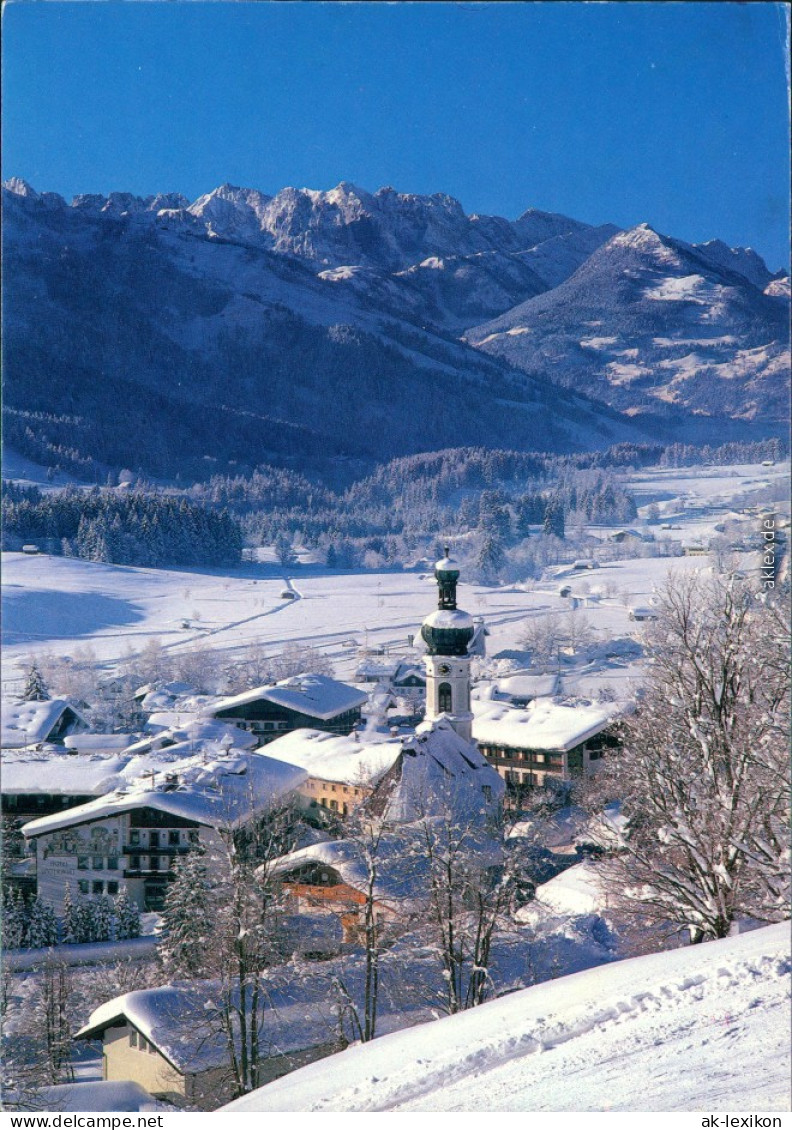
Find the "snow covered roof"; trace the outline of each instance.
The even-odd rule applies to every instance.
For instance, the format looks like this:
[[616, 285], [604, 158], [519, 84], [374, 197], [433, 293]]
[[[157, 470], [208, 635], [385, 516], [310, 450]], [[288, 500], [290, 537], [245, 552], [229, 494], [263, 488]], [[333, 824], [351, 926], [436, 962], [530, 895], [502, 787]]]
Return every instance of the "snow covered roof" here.
[[462, 610], [438, 609], [429, 615], [423, 622], [425, 626], [442, 629], [468, 629], [474, 627], [474, 622], [471, 616]]
[[2, 720], [2, 730], [0, 734], [0, 743], [4, 749], [20, 748], [46, 741], [66, 711], [73, 711], [77, 721], [87, 727], [87, 721], [76, 707], [66, 699], [53, 699], [42, 701], [22, 701], [3, 699], [1, 708]]
[[61, 1112], [139, 1112], [170, 1111], [174, 1109], [171, 1105], [157, 1100], [137, 1082], [127, 1081], [89, 1080], [40, 1088], [38, 1098], [46, 1109]]
[[401, 661], [398, 666], [393, 677], [393, 682], [402, 682], [407, 679], [413, 677], [425, 684], [426, 680], [426, 672], [423, 666], [420, 664], [408, 661]]
[[[226, 1038], [219, 1021], [216, 1002], [222, 993], [222, 986], [216, 981], [191, 981], [126, 993], [103, 1004], [91, 1014], [88, 1022], [75, 1035], [75, 1039], [96, 1039], [108, 1028], [129, 1022], [153, 1044], [170, 1063], [182, 1072], [201, 1072], [225, 1064], [227, 1055]], [[266, 990], [269, 1007], [260, 1011], [259, 1045], [263, 1053], [282, 1054], [331, 1042], [336, 1038], [335, 1006], [325, 1002], [330, 996], [328, 976], [298, 979], [272, 973], [267, 977]]]
[[70, 795], [74, 796], [101, 795], [118, 787], [120, 776], [130, 759], [122, 755], [89, 755], [37, 752], [30, 750], [8, 750], [3, 753], [2, 780], [2, 792], [7, 795], [26, 794]]
[[369, 657], [362, 660], [356, 668], [355, 674], [357, 678], [370, 677], [374, 677], [378, 679], [385, 679], [391, 677], [396, 671], [399, 665], [399, 660], [395, 659]]
[[522, 674], [518, 673], [498, 680], [497, 685], [499, 691], [503, 694], [518, 698], [535, 698], [551, 696], [557, 693], [559, 685], [559, 678], [557, 674]]
[[120, 752], [127, 749], [135, 739], [135, 735], [129, 734], [112, 734], [81, 733], [68, 736], [64, 739], [64, 747], [75, 752], [86, 753], [105, 753]]
[[364, 704], [367, 700], [366, 694], [337, 680], [319, 674], [301, 674], [281, 681], [274, 685], [252, 689], [235, 696], [217, 701], [206, 712], [214, 716], [260, 700], [264, 700], [319, 719], [327, 720]]
[[[132, 783], [144, 774], [171, 772], [181, 763], [197, 757], [211, 761], [227, 746], [237, 750], [255, 748], [256, 738], [232, 726], [213, 719], [200, 719], [185, 730], [166, 730], [131, 745], [127, 745], [128, 735], [103, 735], [81, 734], [65, 740], [69, 753], [57, 750], [38, 751], [30, 748], [3, 751], [2, 792], [6, 794], [89, 795], [101, 796]], [[113, 753], [110, 738], [123, 740], [125, 748]]]
[[187, 742], [229, 742], [236, 748], [253, 749], [259, 743], [256, 737], [241, 730], [232, 724], [209, 717], [190, 716], [178, 725], [168, 728], [157, 729], [146, 737], [128, 746], [125, 752], [136, 755], [146, 753]]
[[[407, 903], [425, 891], [427, 863], [424, 852], [416, 849], [415, 838], [398, 829], [382, 835], [377, 846], [377, 871], [373, 889], [376, 900], [390, 904], [392, 909], [404, 908], [405, 913], [409, 913]], [[283, 878], [310, 865], [332, 868], [339, 876], [344, 885], [356, 891], [365, 892], [369, 883], [368, 869], [364, 858], [366, 839], [365, 832], [361, 839], [330, 840], [307, 846], [289, 853], [267, 867], [267, 873], [273, 877]]]
[[258, 752], [231, 751], [206, 761], [200, 756], [194, 756], [160, 767], [159, 779], [141, 777], [114, 792], [68, 810], [33, 820], [24, 825], [22, 831], [29, 838], [147, 807], [213, 827], [238, 825], [257, 814], [265, 812], [281, 798], [296, 788], [306, 777], [304, 770], [284, 762], [274, 760]]
[[370, 785], [392, 766], [401, 751], [400, 739], [376, 733], [361, 733], [359, 742], [351, 737], [310, 729], [298, 729], [279, 738], [266, 746], [267, 757], [297, 765], [313, 777], [353, 785]]
[[601, 731], [613, 721], [619, 711], [614, 706], [570, 706], [557, 704], [546, 700], [537, 700], [522, 709], [490, 701], [473, 702], [474, 719], [472, 729], [475, 740], [487, 744], [502, 745], [514, 748], [554, 751], [568, 751]]
[[475, 746], [460, 737], [445, 717], [418, 725], [414, 735], [403, 741], [401, 756], [375, 789], [367, 805], [372, 812], [390, 822], [401, 824], [416, 821], [442, 809], [445, 816], [451, 809], [459, 820], [477, 822], [480, 817], [495, 814], [506, 785]]

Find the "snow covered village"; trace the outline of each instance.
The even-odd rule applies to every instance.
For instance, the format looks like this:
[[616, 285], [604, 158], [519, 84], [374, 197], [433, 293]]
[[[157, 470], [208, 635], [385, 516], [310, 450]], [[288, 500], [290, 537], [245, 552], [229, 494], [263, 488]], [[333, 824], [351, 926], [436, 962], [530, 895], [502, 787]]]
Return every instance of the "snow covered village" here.
[[788, 133], [783, 16], [777, 4], [322, 4], [8, 4], [4, 11], [2, 598], [1, 716], [3, 1109], [16, 1112], [123, 1112], [181, 1120], [194, 1112], [755, 1112], [774, 1117], [790, 1110], [790, 423]]

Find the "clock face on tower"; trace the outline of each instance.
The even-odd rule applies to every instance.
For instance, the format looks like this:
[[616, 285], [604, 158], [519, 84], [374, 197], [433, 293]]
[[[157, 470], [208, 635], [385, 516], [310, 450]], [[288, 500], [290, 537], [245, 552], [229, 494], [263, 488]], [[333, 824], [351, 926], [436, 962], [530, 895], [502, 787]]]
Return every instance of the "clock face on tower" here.
[[446, 664], [441, 664], [438, 669], [440, 674], [448, 674], [450, 671], [450, 667]]

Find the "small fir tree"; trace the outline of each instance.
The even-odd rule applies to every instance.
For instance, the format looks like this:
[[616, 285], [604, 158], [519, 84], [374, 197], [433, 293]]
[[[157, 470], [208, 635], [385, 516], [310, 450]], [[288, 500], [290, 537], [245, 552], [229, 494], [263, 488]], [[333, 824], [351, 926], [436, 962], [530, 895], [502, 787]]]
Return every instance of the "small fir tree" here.
[[206, 971], [207, 953], [215, 928], [210, 885], [203, 849], [199, 848], [191, 851], [176, 863], [174, 881], [169, 885], [162, 914], [163, 930], [159, 950], [160, 959], [169, 976], [190, 978], [200, 976]]
[[29, 914], [23, 897], [18, 889], [17, 889], [7, 893], [3, 901], [3, 938], [4, 946], [9, 949], [23, 948], [27, 942]]
[[63, 907], [63, 915], [61, 921], [61, 939], [64, 944], [72, 944], [77, 940], [75, 936], [75, 904], [72, 897], [71, 889], [71, 885], [68, 884], [65, 891]]
[[92, 912], [92, 941], [103, 942], [111, 940], [113, 928], [113, 902], [107, 895], [100, 895], [91, 902]]
[[24, 701], [47, 701], [50, 697], [49, 692], [44, 680], [43, 675], [34, 661], [28, 670], [23, 697]]
[[91, 907], [87, 900], [81, 899], [74, 904], [71, 917], [72, 927], [72, 939], [73, 943], [83, 944], [91, 941], [93, 928]]
[[125, 886], [120, 892], [115, 901], [115, 935], [117, 940], [125, 940], [140, 936], [141, 926], [139, 909], [130, 897]]
[[57, 920], [52, 907], [44, 902], [41, 898], [37, 897], [31, 906], [28, 934], [28, 947], [33, 948], [47, 948], [57, 944], [58, 927]]

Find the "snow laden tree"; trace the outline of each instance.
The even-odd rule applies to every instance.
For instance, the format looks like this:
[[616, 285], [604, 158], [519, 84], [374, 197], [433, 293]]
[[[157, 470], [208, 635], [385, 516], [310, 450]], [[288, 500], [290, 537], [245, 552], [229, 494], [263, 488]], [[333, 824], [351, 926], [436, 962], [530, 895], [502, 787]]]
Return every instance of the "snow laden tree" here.
[[130, 897], [127, 888], [123, 887], [115, 900], [115, 935], [117, 940], [124, 940], [139, 937], [141, 932], [140, 910]]
[[215, 896], [208, 875], [205, 848], [197, 846], [175, 863], [175, 879], [169, 884], [162, 914], [162, 931], [158, 951], [163, 968], [169, 978], [177, 979], [202, 977], [210, 973], [211, 956], [216, 925]]
[[475, 560], [476, 568], [484, 583], [494, 583], [500, 576], [506, 564], [506, 558], [501, 538], [494, 529], [486, 529], [481, 534]]
[[5, 948], [10, 949], [22, 948], [27, 944], [29, 928], [30, 915], [21, 892], [17, 889], [8, 889], [4, 892], [2, 910], [2, 935]]
[[362, 808], [354, 816], [345, 832], [344, 840], [352, 847], [361, 877], [359, 892], [363, 900], [356, 908], [358, 919], [358, 942], [363, 952], [363, 980], [362, 1009], [349, 988], [342, 968], [336, 975], [335, 984], [341, 999], [343, 1014], [350, 1018], [355, 1039], [366, 1043], [376, 1036], [380, 994], [380, 957], [392, 940], [387, 931], [378, 906], [380, 877], [394, 851], [394, 835], [390, 825], [381, 817]]
[[265, 1083], [262, 1062], [269, 1050], [260, 1045], [265, 1011], [270, 1007], [266, 973], [291, 953], [285, 938], [279, 884], [273, 872], [274, 861], [295, 847], [299, 818], [296, 808], [287, 803], [250, 826], [222, 826], [207, 861], [213, 881], [209, 901], [213, 918], [210, 944], [205, 947], [203, 976], [211, 978], [207, 983], [207, 997], [196, 1020], [212, 1041], [220, 1037], [226, 1049], [225, 1069], [218, 1078], [217, 1091], [241, 1096]]
[[42, 674], [35, 660], [30, 666], [27, 673], [25, 687], [22, 696], [25, 701], [45, 701], [49, 699], [50, 695]]
[[480, 827], [458, 818], [451, 809], [424, 816], [418, 826], [420, 848], [427, 865], [427, 888], [422, 907], [423, 925], [442, 968], [444, 1010], [452, 1014], [477, 1006], [486, 1000], [492, 989], [490, 966], [492, 946], [498, 928], [506, 924], [513, 891], [513, 877], [503, 866], [499, 851], [493, 851], [494, 845], [482, 841]]
[[38, 896], [31, 905], [27, 933], [27, 945], [31, 948], [48, 948], [57, 944], [58, 936], [58, 926], [56, 917], [51, 906], [44, 901]]
[[650, 675], [635, 715], [624, 724], [623, 748], [604, 762], [604, 782], [610, 796], [621, 798], [627, 823], [621, 847], [603, 867], [616, 901], [642, 919], [674, 932], [686, 931], [693, 943], [727, 936], [739, 915], [773, 922], [788, 916], [789, 848], [787, 821], [790, 800], [787, 755], [789, 743], [789, 621], [784, 601], [757, 596], [744, 581], [699, 573], [671, 576], [660, 597], [657, 619], [645, 636]]

